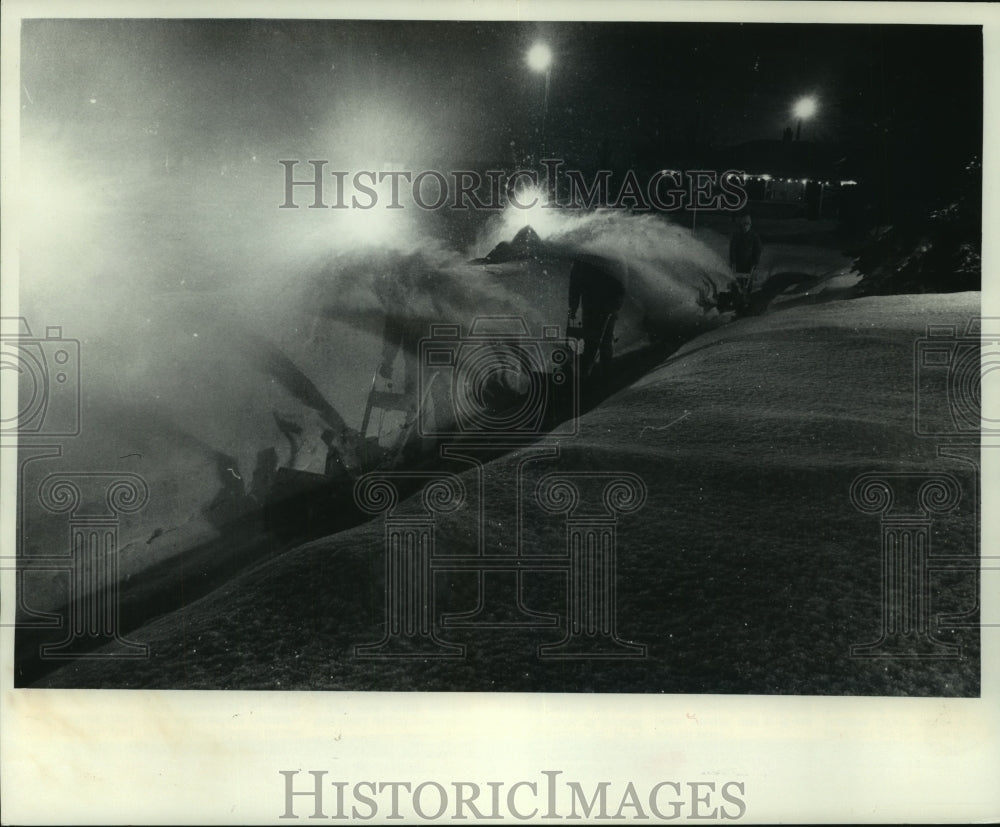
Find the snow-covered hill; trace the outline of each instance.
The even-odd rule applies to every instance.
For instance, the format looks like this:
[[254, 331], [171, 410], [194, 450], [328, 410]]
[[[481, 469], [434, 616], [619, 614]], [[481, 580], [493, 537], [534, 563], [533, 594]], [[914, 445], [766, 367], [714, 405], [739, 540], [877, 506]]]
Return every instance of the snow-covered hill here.
[[[574, 474], [582, 491], [608, 474], [640, 479], [646, 490], [645, 503], [617, 518], [617, 635], [622, 641], [645, 646], [645, 656], [614, 660], [539, 658], [538, 645], [558, 643], [566, 633], [565, 570], [525, 571], [520, 575], [523, 609], [557, 615], [557, 626], [468, 628], [439, 625], [443, 616], [475, 609], [480, 578], [473, 570], [436, 572], [433, 618], [440, 641], [466, 647], [462, 658], [376, 659], [356, 657], [355, 646], [380, 641], [384, 632], [386, 597], [383, 518], [262, 561], [199, 600], [128, 633], [130, 639], [150, 644], [150, 659], [67, 664], [42, 679], [46, 686], [784, 693], [970, 696], [979, 693], [978, 631], [938, 621], [976, 606], [976, 584], [971, 571], [935, 572], [929, 582], [931, 631], [941, 641], [961, 646], [961, 656], [949, 659], [851, 657], [851, 646], [877, 640], [882, 620], [881, 531], [878, 515], [860, 511], [851, 501], [852, 484], [862, 473], [954, 475], [962, 495], [957, 508], [933, 519], [933, 552], [972, 560], [977, 553], [975, 473], [968, 462], [937, 456], [938, 441], [914, 434], [915, 383], [924, 382], [913, 355], [929, 324], [955, 325], [959, 336], [979, 310], [979, 294], [859, 299], [795, 308], [729, 324], [695, 338], [647, 375], [581, 417], [577, 434], [548, 441], [550, 457], [525, 447], [486, 465], [481, 490], [473, 468], [460, 475], [470, 496], [465, 505], [436, 519], [435, 544], [440, 555], [511, 554], [517, 546], [525, 558], [565, 553], [566, 517], [543, 509], [534, 493], [543, 475]], [[514, 574], [486, 574], [487, 621], [510, 620], [516, 586]], [[950, 399], [923, 391], [921, 415], [946, 421]], [[401, 514], [419, 514], [420, 500], [414, 497], [401, 506]], [[902, 484], [899, 509], [915, 508]]]

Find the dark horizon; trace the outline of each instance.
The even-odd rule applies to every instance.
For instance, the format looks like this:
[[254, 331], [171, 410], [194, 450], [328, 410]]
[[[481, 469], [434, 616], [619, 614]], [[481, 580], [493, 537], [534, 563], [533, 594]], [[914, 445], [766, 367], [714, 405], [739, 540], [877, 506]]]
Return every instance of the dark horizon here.
[[347, 164], [399, 162], [424, 165], [464, 158], [498, 159], [538, 143], [545, 100], [545, 79], [525, 63], [530, 44], [544, 40], [552, 50], [545, 129], [546, 151], [588, 162], [605, 151], [647, 145], [669, 154], [684, 146], [730, 146], [758, 140], [781, 140], [784, 129], [798, 127], [791, 109], [796, 98], [812, 94], [819, 100], [816, 115], [802, 124], [802, 140], [850, 144], [877, 143], [915, 163], [966, 158], [982, 149], [983, 60], [982, 27], [839, 24], [578, 23], [411, 21], [123, 20], [25, 20], [22, 35], [22, 131], [29, 137], [34, 129], [55, 130], [80, 145], [110, 143], [126, 155], [142, 146], [178, 154], [297, 152], [340, 152]]

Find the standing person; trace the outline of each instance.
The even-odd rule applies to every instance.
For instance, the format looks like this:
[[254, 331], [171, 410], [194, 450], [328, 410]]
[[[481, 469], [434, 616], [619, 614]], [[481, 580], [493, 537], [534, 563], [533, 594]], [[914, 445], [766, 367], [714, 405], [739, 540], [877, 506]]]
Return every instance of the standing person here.
[[605, 270], [583, 260], [576, 260], [571, 268], [569, 290], [569, 322], [574, 322], [578, 308], [582, 305], [583, 316], [582, 320], [584, 347], [580, 368], [582, 376], [586, 379], [592, 373], [596, 359], [600, 355], [601, 371], [607, 373], [613, 355], [614, 331], [617, 314], [624, 302], [625, 290], [621, 282]]
[[736, 276], [738, 292], [742, 295], [742, 303], [744, 307], [748, 304], [753, 288], [754, 275], [762, 253], [762, 244], [759, 236], [752, 228], [752, 221], [750, 215], [746, 214], [739, 217], [737, 227], [730, 240], [729, 251], [729, 263], [732, 271]]

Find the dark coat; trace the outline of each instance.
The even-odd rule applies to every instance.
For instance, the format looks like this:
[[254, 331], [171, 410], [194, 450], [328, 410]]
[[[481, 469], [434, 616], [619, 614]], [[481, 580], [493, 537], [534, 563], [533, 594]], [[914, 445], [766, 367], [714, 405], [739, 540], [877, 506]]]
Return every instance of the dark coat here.
[[731, 237], [729, 251], [729, 262], [735, 271], [741, 273], [749, 273], [758, 265], [762, 251], [762, 245], [759, 235], [752, 229], [747, 232], [738, 229]]
[[570, 273], [569, 304], [570, 314], [574, 315], [582, 302], [584, 315], [605, 315], [619, 312], [624, 302], [625, 290], [621, 282], [606, 271], [587, 262], [579, 260], [574, 263]]

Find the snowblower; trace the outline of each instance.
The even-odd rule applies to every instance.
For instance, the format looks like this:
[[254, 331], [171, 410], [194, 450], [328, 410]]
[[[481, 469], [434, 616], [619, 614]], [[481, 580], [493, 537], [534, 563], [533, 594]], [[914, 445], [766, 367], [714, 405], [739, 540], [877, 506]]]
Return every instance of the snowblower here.
[[[371, 379], [360, 431], [362, 465], [366, 470], [397, 467], [403, 460], [405, 450], [412, 440], [417, 429], [418, 413], [416, 394], [408, 391], [398, 392], [393, 390], [391, 381], [386, 379], [384, 388], [379, 387], [380, 368], [376, 368]], [[424, 393], [420, 404], [426, 404], [431, 390], [429, 386]], [[378, 423], [374, 434], [368, 434], [374, 417]], [[388, 444], [382, 443], [389, 436]]]

